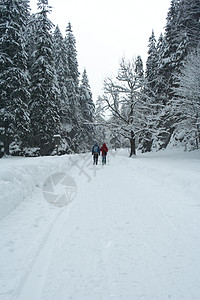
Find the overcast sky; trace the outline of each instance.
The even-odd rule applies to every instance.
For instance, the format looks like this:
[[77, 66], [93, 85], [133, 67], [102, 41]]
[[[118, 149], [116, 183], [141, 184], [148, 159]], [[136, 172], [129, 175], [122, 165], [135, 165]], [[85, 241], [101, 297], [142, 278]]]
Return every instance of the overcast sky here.
[[[64, 36], [65, 30], [69, 21], [71, 22], [73, 32], [75, 36], [78, 55], [79, 71], [82, 74], [84, 68], [86, 68], [93, 96], [95, 103], [97, 96], [102, 94], [103, 81], [105, 77], [115, 75], [118, 69], [120, 60], [124, 55], [128, 60], [139, 55], [143, 58], [144, 65], [147, 57], [148, 45], [148, 40], [153, 28], [157, 39], [166, 24], [166, 19], [171, 0], [49, 0], [49, 3], [52, 7], [52, 12], [49, 17], [55, 25], [59, 26]], [[37, 0], [30, 0], [32, 11], [36, 12]]]

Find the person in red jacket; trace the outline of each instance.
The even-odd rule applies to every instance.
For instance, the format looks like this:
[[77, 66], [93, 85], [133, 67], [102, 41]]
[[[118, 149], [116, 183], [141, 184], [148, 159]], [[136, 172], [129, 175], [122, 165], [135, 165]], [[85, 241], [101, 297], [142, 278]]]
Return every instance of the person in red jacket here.
[[100, 150], [102, 151], [102, 163], [103, 165], [106, 164], [106, 158], [108, 150], [108, 147], [107, 149], [106, 143], [104, 143]]

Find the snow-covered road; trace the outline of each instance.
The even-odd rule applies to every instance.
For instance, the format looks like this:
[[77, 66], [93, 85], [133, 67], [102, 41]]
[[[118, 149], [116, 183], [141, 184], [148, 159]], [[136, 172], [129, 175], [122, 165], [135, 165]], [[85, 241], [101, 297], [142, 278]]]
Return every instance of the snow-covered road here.
[[[67, 156], [54, 158], [54, 166], [68, 164], [69, 168], [65, 171], [75, 180], [77, 187], [77, 193], [73, 202], [61, 208], [50, 205], [44, 200], [41, 183], [31, 196], [26, 198], [14, 211], [0, 221], [0, 300], [66, 300], [70, 299], [79, 300], [136, 300], [140, 299], [151, 300], [165, 300], [172, 299], [199, 300], [200, 294], [200, 229], [200, 151], [190, 154], [178, 153], [144, 154], [132, 159], [128, 158], [126, 151], [120, 151], [116, 154], [110, 154], [108, 166], [92, 166], [90, 162], [91, 155], [76, 156], [71, 158], [71, 165]], [[23, 164], [23, 160], [10, 162], [17, 168]], [[48, 166], [51, 158], [44, 158], [39, 160]]]

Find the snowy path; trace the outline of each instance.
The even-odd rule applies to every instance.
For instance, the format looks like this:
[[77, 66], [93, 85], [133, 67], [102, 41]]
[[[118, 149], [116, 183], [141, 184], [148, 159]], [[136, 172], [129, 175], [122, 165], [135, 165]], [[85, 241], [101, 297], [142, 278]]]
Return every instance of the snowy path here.
[[133, 159], [118, 155], [110, 156], [109, 165], [80, 168], [75, 167], [68, 172], [75, 179], [78, 189], [77, 196], [71, 204], [63, 208], [55, 208], [46, 203], [39, 192], [30, 200], [21, 204], [16, 210], [7, 217], [0, 221], [1, 228], [0, 233], [2, 244], [0, 248], [0, 257], [6, 258], [0, 261], [0, 300], [66, 300], [70, 299], [79, 300], [136, 300], [140, 299], [151, 300], [183, 299], [199, 300], [200, 290], [200, 280], [199, 276], [200, 264], [199, 252], [200, 246], [200, 202], [199, 198], [200, 184], [200, 160], [186, 160], [184, 165], [182, 160], [166, 159], [144, 156]]

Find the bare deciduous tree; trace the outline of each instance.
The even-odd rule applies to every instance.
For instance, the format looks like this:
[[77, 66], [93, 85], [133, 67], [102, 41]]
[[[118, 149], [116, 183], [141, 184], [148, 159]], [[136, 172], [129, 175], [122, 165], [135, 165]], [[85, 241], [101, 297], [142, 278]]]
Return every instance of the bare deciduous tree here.
[[123, 58], [120, 65], [119, 71], [115, 81], [111, 78], [107, 78], [104, 83], [104, 93], [103, 100], [105, 104], [105, 108], [111, 112], [113, 117], [111, 120], [110, 126], [117, 132], [124, 137], [129, 139], [131, 148], [130, 155], [131, 156], [136, 154], [136, 135], [143, 129], [140, 127], [143, 114], [141, 108], [142, 95], [142, 91], [144, 84], [144, 78], [143, 65], [140, 56], [136, 57], [138, 58], [131, 61], [127, 61]]

